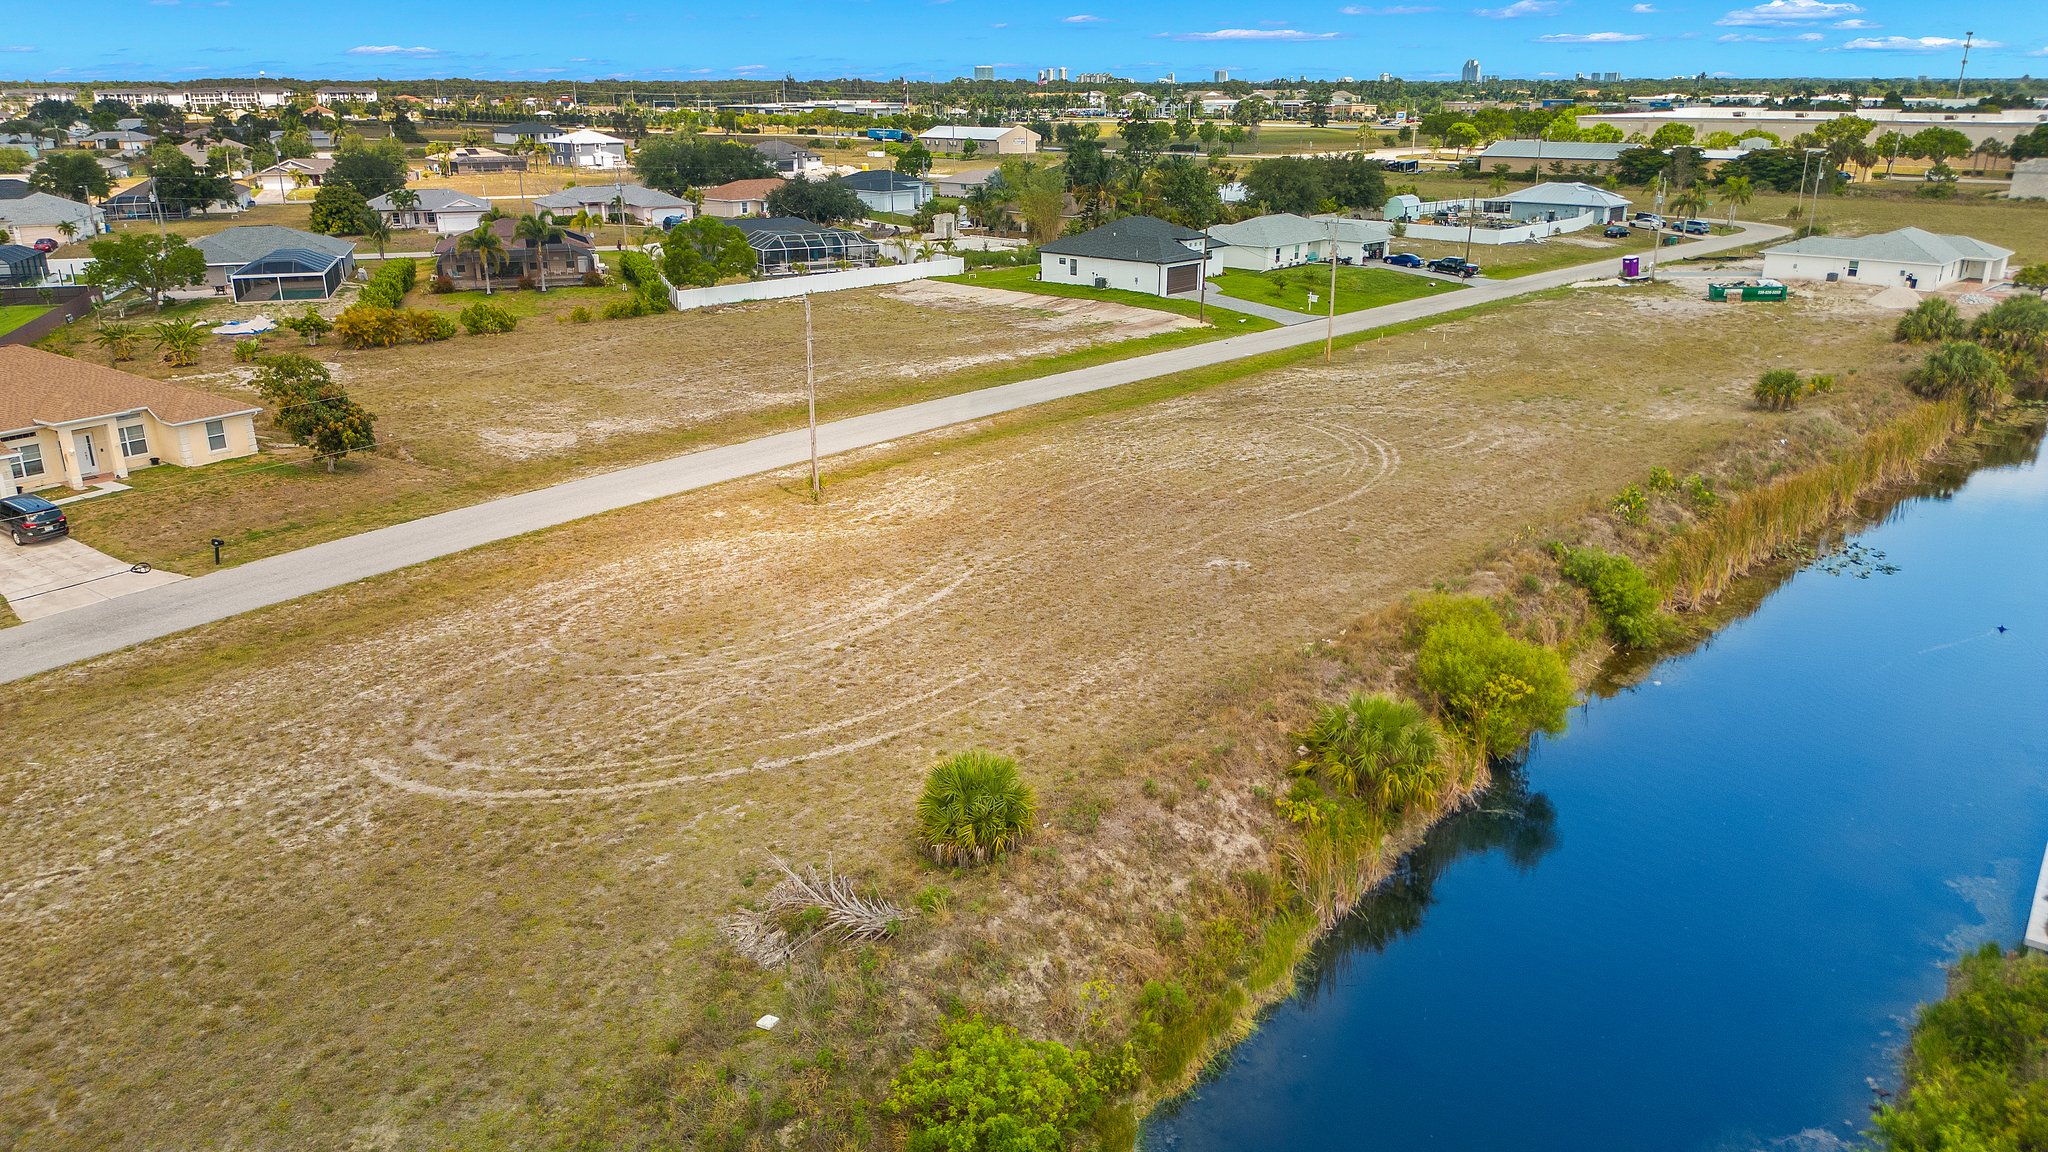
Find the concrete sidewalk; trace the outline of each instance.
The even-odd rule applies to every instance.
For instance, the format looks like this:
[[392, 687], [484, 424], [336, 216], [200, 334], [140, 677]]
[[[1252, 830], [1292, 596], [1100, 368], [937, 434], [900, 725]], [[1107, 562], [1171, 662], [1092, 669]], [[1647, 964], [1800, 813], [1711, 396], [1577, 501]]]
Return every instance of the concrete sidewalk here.
[[[799, 464], [808, 458], [807, 434], [800, 429], [566, 482], [287, 553], [0, 630], [0, 683], [9, 682], [229, 617], [585, 517]], [[1322, 340], [1324, 326], [1295, 324], [830, 422], [819, 427], [820, 455], [840, 454], [1073, 396], [1171, 375]], [[1470, 288], [1338, 316], [1337, 334], [1357, 333], [1620, 273], [1620, 258], [1609, 259], [1511, 280], [1473, 282]], [[1685, 244], [1662, 253], [1662, 259], [1706, 255], [1788, 235], [1785, 228], [1746, 223], [1738, 234]]]

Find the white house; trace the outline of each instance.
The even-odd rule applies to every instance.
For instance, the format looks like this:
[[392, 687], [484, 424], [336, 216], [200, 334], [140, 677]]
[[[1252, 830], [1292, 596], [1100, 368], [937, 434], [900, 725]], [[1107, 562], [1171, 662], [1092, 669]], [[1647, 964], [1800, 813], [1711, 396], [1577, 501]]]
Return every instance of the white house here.
[[530, 139], [546, 145], [567, 134], [567, 129], [539, 121], [530, 121], [494, 128], [492, 134], [493, 143], [500, 145], [511, 145], [519, 143], [523, 139]]
[[985, 167], [964, 169], [950, 174], [933, 174], [931, 178], [935, 184], [937, 196], [953, 198], [964, 198], [985, 185], [996, 175], [998, 169]]
[[1579, 182], [1546, 182], [1508, 194], [1486, 198], [1482, 201], [1481, 210], [1486, 213], [1505, 216], [1517, 222], [1538, 221], [1566, 221], [1589, 212], [1596, 213], [1598, 223], [1619, 223], [1625, 221], [1631, 203], [1627, 198], [1601, 188]]
[[1133, 215], [1079, 234], [1060, 238], [1040, 246], [1040, 278], [1043, 282], [1073, 284], [1167, 296], [1197, 292], [1205, 275], [1215, 270], [1205, 252], [1207, 241], [1202, 233], [1152, 217]]
[[254, 174], [251, 180], [256, 196], [264, 202], [284, 202], [293, 192], [303, 189], [313, 189], [319, 187], [334, 162], [331, 158], [306, 157], [286, 159]]
[[105, 213], [99, 208], [44, 192], [32, 191], [20, 196], [0, 197], [0, 228], [8, 232], [15, 243], [32, 245], [45, 238], [64, 245], [75, 237], [88, 237], [107, 231]]
[[1391, 241], [1392, 225], [1386, 222], [1338, 217], [1315, 217], [1313, 222], [1327, 226], [1335, 224], [1335, 255], [1339, 262], [1364, 263], [1376, 261], [1386, 255]]
[[919, 134], [918, 140], [931, 151], [937, 153], [965, 153], [969, 144], [974, 145], [974, 153], [980, 155], [1016, 155], [1036, 152], [1041, 139], [1036, 132], [1022, 126], [996, 127], [953, 125], [939, 125]]
[[909, 215], [914, 213], [933, 196], [933, 185], [920, 179], [885, 169], [853, 173], [839, 179], [872, 211]]
[[1924, 290], [1938, 289], [1961, 280], [1975, 280], [1989, 284], [2005, 280], [2012, 251], [1963, 236], [1937, 234], [1909, 226], [1892, 232], [1860, 237], [1811, 236], [1765, 250], [1763, 275], [1777, 280], [1852, 281], [1887, 287], [1897, 285]]
[[787, 177], [804, 176], [810, 178], [821, 177], [825, 169], [824, 161], [819, 153], [788, 141], [780, 140], [764, 140], [753, 145], [753, 150], [771, 164], [778, 175]]
[[1263, 216], [1232, 224], [1217, 225], [1208, 232], [1218, 262], [1222, 267], [1265, 271], [1327, 259], [1330, 251], [1331, 224], [1283, 213]]
[[627, 142], [615, 137], [588, 129], [580, 129], [544, 141], [550, 152], [550, 163], [563, 166], [600, 169], [623, 168], [627, 163]]
[[472, 232], [492, 206], [491, 201], [482, 197], [441, 188], [422, 188], [411, 191], [415, 202], [404, 208], [397, 207], [390, 193], [369, 200], [367, 206], [383, 215], [388, 225], [394, 229], [423, 229], [443, 234]]

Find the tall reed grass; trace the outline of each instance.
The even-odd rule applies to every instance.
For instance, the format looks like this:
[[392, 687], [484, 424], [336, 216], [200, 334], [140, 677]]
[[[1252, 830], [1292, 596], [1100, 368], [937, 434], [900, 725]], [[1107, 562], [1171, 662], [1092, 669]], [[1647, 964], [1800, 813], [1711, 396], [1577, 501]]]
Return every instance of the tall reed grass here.
[[1852, 509], [1857, 499], [1879, 488], [1911, 479], [1920, 465], [1966, 425], [1965, 405], [1952, 400], [1928, 404], [1869, 433], [1861, 444], [1838, 454], [1832, 461], [1790, 474], [1730, 499], [1670, 542], [1660, 567], [1659, 582], [1669, 589], [1672, 604], [1694, 608], [1720, 597], [1737, 578], [1774, 556], [1784, 544], [1812, 533]]

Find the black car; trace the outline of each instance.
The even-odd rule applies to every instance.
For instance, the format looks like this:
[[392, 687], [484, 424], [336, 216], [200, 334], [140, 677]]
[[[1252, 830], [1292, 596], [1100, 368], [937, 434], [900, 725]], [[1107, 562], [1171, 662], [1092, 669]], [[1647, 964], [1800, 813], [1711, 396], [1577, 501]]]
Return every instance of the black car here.
[[1391, 265], [1412, 268], [1421, 268], [1426, 264], [1421, 257], [1412, 253], [1393, 253], [1384, 257], [1384, 262]]
[[1454, 275], [1466, 278], [1477, 276], [1481, 271], [1480, 266], [1460, 257], [1443, 257], [1429, 262], [1427, 266], [1430, 271], [1448, 275]]
[[1632, 234], [1632, 230], [1625, 224], [1610, 224], [1603, 229], [1603, 236], [1607, 238], [1629, 238]]
[[31, 540], [68, 535], [68, 521], [62, 509], [48, 501], [33, 495], [23, 494], [0, 499], [0, 527], [9, 533], [17, 545], [25, 545]]

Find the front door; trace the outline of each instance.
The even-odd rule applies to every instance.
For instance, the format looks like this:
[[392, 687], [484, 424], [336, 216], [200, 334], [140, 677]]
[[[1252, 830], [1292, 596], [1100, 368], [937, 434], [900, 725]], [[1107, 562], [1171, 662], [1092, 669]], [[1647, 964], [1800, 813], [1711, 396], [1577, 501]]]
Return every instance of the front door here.
[[81, 478], [96, 475], [99, 471], [93, 438], [90, 432], [81, 431], [73, 433], [76, 455], [79, 463]]

